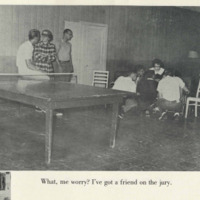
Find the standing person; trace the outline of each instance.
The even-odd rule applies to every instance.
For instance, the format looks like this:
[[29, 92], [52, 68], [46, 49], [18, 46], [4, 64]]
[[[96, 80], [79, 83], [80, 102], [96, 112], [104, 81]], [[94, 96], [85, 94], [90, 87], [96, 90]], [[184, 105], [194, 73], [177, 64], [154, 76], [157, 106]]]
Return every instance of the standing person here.
[[[69, 29], [65, 29], [63, 32], [63, 36], [62, 40], [58, 43], [56, 45], [57, 55], [59, 71], [61, 73], [73, 73], [74, 69], [73, 71], [72, 57], [71, 52], [72, 54], [72, 46], [70, 42], [73, 36], [73, 32]], [[67, 76], [60, 77], [60, 81], [61, 79], [66, 81], [69, 82], [71, 81], [71, 75], [67, 75]]]
[[53, 63], [56, 59], [56, 50], [55, 45], [50, 42], [53, 40], [53, 34], [48, 30], [44, 30], [43, 29], [42, 34], [41, 42], [37, 43], [34, 48], [33, 56], [33, 60], [34, 60], [36, 66], [42, 71], [46, 73], [52, 73], [54, 72]]
[[[42, 41], [35, 45], [35, 46], [33, 54], [34, 61], [36, 66], [42, 71], [46, 73], [52, 73], [54, 72], [53, 63], [56, 59], [56, 50], [55, 45], [50, 42], [53, 40], [53, 34], [48, 30], [43, 30], [42, 32], [42, 36], [41, 40]], [[56, 112], [56, 116], [62, 116], [63, 114], [64, 113], [58, 112]]]
[[[16, 57], [16, 64], [18, 68], [18, 73], [22, 75], [35, 74], [40, 74], [42, 75], [42, 71], [35, 65], [32, 59], [33, 54], [34, 46], [35, 45], [39, 42], [40, 38], [40, 32], [36, 29], [31, 29], [28, 34], [28, 38], [29, 40], [22, 43], [18, 49]], [[48, 79], [48, 77], [47, 76], [24, 76], [24, 80], [25, 78], [28, 79]]]

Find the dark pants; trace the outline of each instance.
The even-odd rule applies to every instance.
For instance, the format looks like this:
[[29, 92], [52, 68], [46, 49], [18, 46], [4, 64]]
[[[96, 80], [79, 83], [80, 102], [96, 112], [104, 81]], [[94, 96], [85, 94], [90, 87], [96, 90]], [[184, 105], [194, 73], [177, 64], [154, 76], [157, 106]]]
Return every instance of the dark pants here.
[[[59, 61], [59, 66], [58, 63], [55, 62], [54, 65], [54, 72], [57, 73], [73, 73], [73, 67], [71, 62], [69, 61]], [[72, 75], [58, 75], [60, 76], [55, 76], [55, 80], [60, 81], [70, 82], [72, 77]]]
[[158, 107], [160, 108], [163, 113], [163, 111], [167, 111], [180, 112], [181, 111], [182, 105], [180, 102], [173, 101], [169, 101], [165, 99], [159, 99], [157, 102]]

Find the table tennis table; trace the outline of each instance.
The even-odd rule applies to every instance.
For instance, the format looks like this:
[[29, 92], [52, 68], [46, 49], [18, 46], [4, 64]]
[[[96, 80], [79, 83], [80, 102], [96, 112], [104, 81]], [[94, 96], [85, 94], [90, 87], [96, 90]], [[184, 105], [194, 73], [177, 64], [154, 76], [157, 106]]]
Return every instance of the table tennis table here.
[[53, 115], [53, 111], [57, 109], [64, 109], [76, 107], [90, 106], [112, 104], [112, 110], [110, 138], [110, 147], [114, 148], [115, 144], [117, 128], [118, 120], [118, 116], [119, 104], [123, 102], [123, 97], [127, 94], [126, 92], [84, 85], [64, 82], [52, 81], [51, 80], [47, 81], [23, 80], [16, 81], [0, 81], [0, 98], [38, 107], [45, 111], [45, 160], [46, 164], [50, 164], [51, 160], [52, 145]]

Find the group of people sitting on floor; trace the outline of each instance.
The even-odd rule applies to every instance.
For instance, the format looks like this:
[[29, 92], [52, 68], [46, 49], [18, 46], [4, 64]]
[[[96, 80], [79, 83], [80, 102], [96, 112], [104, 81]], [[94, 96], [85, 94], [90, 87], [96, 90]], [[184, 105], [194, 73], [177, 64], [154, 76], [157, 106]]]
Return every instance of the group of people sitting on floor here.
[[114, 84], [113, 89], [126, 91], [130, 92], [121, 108], [121, 111], [119, 115], [120, 118], [123, 118], [123, 115], [130, 110], [135, 109], [139, 110], [147, 116], [152, 116], [150, 115], [158, 116], [160, 120], [166, 118], [167, 113], [172, 113], [174, 119], [179, 119], [180, 114], [182, 110], [182, 103], [181, 99], [184, 93], [189, 95], [189, 91], [182, 79], [179, 77], [175, 76], [174, 70], [169, 68], [164, 68], [163, 62], [157, 58], [152, 61], [152, 67], [145, 71], [143, 67], [139, 66], [137, 69], [128, 71], [126, 76], [122, 76], [118, 77]]

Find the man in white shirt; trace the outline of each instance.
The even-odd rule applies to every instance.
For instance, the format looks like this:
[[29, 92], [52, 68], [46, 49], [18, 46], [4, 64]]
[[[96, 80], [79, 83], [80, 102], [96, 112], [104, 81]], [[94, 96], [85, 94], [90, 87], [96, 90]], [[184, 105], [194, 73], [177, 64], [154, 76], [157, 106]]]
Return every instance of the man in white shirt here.
[[[30, 29], [28, 36], [29, 40], [24, 42], [25, 43], [21, 44], [17, 52], [16, 60], [16, 64], [18, 68], [18, 73], [22, 75], [27, 75], [36, 74], [37, 76], [24, 76], [25, 79], [49, 79], [49, 77], [47, 76], [42, 75], [43, 73], [36, 67], [32, 61], [34, 46], [35, 44], [39, 42], [40, 38], [40, 33], [38, 30], [34, 29], [32, 29], [31, 31]], [[41, 74], [41, 76], [39, 76], [37, 75]]]
[[122, 76], [118, 77], [114, 84], [113, 88], [112, 89], [125, 91], [129, 92], [136, 93], [136, 82], [135, 82], [137, 77], [136, 73], [132, 72], [128, 72], [128, 76]]
[[180, 112], [182, 105], [180, 101], [182, 91], [184, 91], [187, 93], [189, 93], [189, 91], [185, 85], [185, 84], [181, 78], [172, 76], [172, 74], [173, 74], [171, 69], [166, 69], [168, 70], [165, 70], [163, 79], [161, 79], [158, 85], [157, 90], [159, 95], [158, 104], [158, 105], [162, 112], [169, 111], [174, 111], [176, 116]]
[[125, 104], [122, 107], [122, 111], [119, 117], [122, 118], [124, 113], [128, 112], [128, 111], [137, 106], [137, 101], [135, 97], [136, 95], [136, 81], [137, 77], [137, 73], [133, 71], [127, 72], [128, 76], [121, 76], [116, 80], [112, 89], [125, 91], [130, 92], [134, 94], [135, 94], [135, 95], [131, 95], [125, 100]]

